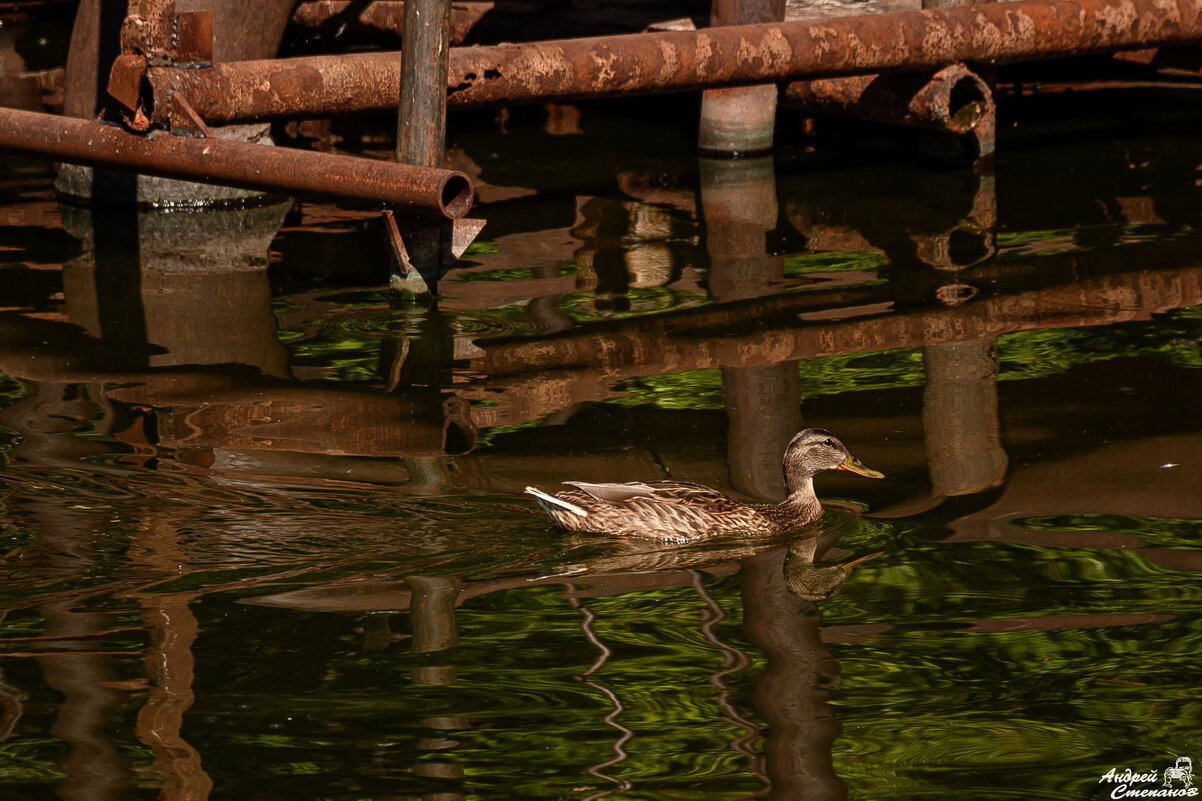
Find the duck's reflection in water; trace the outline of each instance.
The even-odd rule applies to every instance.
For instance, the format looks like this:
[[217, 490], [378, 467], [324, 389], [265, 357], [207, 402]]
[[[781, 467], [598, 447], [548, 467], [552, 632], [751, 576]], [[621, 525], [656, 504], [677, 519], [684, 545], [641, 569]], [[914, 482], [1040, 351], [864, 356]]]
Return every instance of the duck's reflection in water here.
[[[694, 548], [656, 547], [650, 543], [626, 542], [613, 545], [624, 551], [564, 566], [537, 581], [573, 578], [566, 595], [582, 615], [581, 629], [597, 653], [595, 661], [576, 678], [604, 695], [610, 707], [603, 721], [619, 734], [611, 746], [613, 756], [591, 767], [588, 772], [613, 784], [591, 799], [629, 790], [632, 785], [613, 769], [637, 750], [638, 732], [622, 723], [624, 707], [618, 692], [604, 684], [598, 675], [616, 652], [596, 633], [596, 616], [587, 604], [585, 594], [598, 594], [598, 584], [639, 577], [646, 583], [655, 575], [684, 574], [704, 605], [700, 617], [700, 632], [723, 656], [719, 669], [709, 675], [720, 719], [741, 731], [729, 745], [746, 759], [746, 772], [762, 781], [766, 788], [753, 796], [777, 799], [844, 799], [848, 789], [834, 771], [830, 746], [842, 730], [827, 701], [838, 684], [839, 666], [822, 641], [820, 603], [840, 592], [854, 569], [883, 553], [870, 551], [826, 564], [818, 561], [839, 540], [838, 524], [831, 525], [828, 519], [798, 536], [788, 538], [730, 539], [711, 541]], [[752, 665], [752, 657], [739, 647], [723, 640], [719, 624], [732, 616], [707, 588], [707, 578], [737, 572], [740, 578], [743, 636], [767, 658], [765, 668], [753, 681], [753, 710], [742, 710], [727, 681]], [[580, 538], [574, 543], [584, 548], [597, 541]]]

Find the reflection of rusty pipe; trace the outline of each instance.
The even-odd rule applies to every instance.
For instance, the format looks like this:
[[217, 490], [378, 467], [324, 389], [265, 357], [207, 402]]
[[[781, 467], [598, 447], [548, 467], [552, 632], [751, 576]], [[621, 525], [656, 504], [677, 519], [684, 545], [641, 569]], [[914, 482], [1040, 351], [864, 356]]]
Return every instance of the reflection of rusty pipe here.
[[[670, 31], [451, 50], [447, 105], [463, 107], [582, 97], [693, 90], [708, 87], [772, 82], [790, 78], [861, 74], [904, 68], [908, 70], [934, 69], [959, 61], [1018, 61], [1202, 39], [1202, 0], [1165, 3], [1155, 0], [1029, 0], [839, 18], [712, 28], [699, 31]], [[322, 116], [353, 111], [394, 109], [398, 104], [400, 60], [396, 53], [354, 53], [279, 60], [224, 63], [205, 69], [149, 68], [153, 118], [162, 124], [170, 115], [170, 93], [181, 90], [208, 123], [296, 116]]]
[[361, 203], [382, 203], [453, 218], [462, 217], [471, 206], [473, 192], [470, 179], [461, 172], [399, 164], [377, 160], [334, 155], [216, 139], [195, 139], [172, 136], [146, 138], [92, 121], [0, 108], [0, 151], [139, 173], [278, 193], [325, 197]]
[[794, 82], [788, 85], [782, 95], [782, 102], [810, 111], [934, 129], [957, 134], [966, 134], [974, 130], [986, 115], [993, 113], [992, 92], [984, 81], [962, 64], [954, 64], [932, 73], [891, 73]]

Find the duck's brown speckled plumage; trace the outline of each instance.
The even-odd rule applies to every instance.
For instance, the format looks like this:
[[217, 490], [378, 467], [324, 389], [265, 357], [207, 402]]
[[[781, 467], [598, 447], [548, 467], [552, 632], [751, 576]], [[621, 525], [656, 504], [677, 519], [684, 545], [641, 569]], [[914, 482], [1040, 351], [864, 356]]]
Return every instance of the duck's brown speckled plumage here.
[[532, 487], [527, 488], [555, 523], [568, 530], [678, 540], [692, 540], [721, 535], [740, 534], [790, 533], [819, 518], [823, 510], [813, 490], [812, 476], [821, 470], [844, 469], [874, 478], [882, 476], [854, 459], [834, 435], [822, 429], [806, 429], [798, 433], [789, 444], [783, 461], [788, 498], [776, 505], [745, 505], [718, 491], [697, 484], [675, 481], [634, 482], [607, 484], [564, 482], [574, 488], [551, 494]]

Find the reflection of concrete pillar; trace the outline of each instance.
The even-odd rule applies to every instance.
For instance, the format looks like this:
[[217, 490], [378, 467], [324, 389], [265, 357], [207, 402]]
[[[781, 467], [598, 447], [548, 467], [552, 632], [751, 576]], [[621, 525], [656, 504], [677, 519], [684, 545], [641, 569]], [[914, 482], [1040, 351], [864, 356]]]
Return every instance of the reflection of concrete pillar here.
[[[151, 684], [146, 702], [138, 715], [135, 729], [138, 739], [154, 752], [156, 769], [165, 783], [160, 797], [174, 801], [206, 801], [214, 784], [202, 767], [200, 754], [182, 735], [184, 715], [194, 702], [193, 687], [195, 664], [193, 648], [199, 634], [198, 622], [189, 605], [196, 596], [190, 593], [160, 594], [138, 594], [144, 622], [151, 635], [145, 658], [146, 675]], [[134, 564], [165, 575], [176, 571], [187, 561], [186, 546], [180, 541], [178, 521], [172, 516], [151, 506], [131, 543], [129, 558]]]
[[[772, 84], [766, 85], [705, 90], [702, 96], [698, 145], [703, 152], [730, 155], [747, 155], [766, 151], [772, 148], [778, 87]], [[711, 26], [721, 26], [784, 21], [785, 0], [712, 0]]]
[[93, 336], [121, 344], [121, 352], [139, 352], [138, 364], [113, 364], [115, 369], [190, 364], [239, 364], [254, 367], [268, 375], [287, 376], [287, 353], [277, 337], [269, 282], [266, 275], [269, 246], [288, 207], [281, 205], [249, 209], [215, 209], [179, 213], [155, 212], [107, 215], [68, 206], [61, 207], [65, 228], [83, 243], [84, 253], [65, 266], [63, 280], [68, 315]]
[[819, 615], [813, 604], [801, 601], [789, 592], [784, 582], [785, 549], [774, 549], [744, 560], [741, 571], [744, 610], [743, 627], [748, 639], [764, 651], [768, 663], [754, 684], [755, 707], [768, 726], [769, 734], [764, 744], [765, 768], [773, 788], [768, 798], [774, 801], [837, 801], [846, 797], [847, 788], [834, 771], [831, 749], [842, 728], [828, 705], [829, 689], [837, 685], [840, 667], [821, 641]]
[[161, 798], [177, 801], [206, 801], [214, 783], [202, 767], [200, 754], [182, 735], [184, 713], [193, 705], [194, 658], [192, 648], [198, 636], [198, 621], [188, 605], [193, 596], [186, 594], [160, 595], [142, 595], [143, 617], [153, 636], [146, 657], [147, 672], [153, 683], [147, 700], [137, 719], [136, 730], [138, 738], [155, 753], [155, 768], [165, 781]]
[[[458, 641], [454, 608], [462, 585], [457, 578], [442, 576], [410, 576], [405, 579], [411, 590], [410, 610], [413, 636], [412, 651], [419, 653], [432, 653], [454, 647]], [[439, 760], [423, 759], [414, 766], [415, 773], [421, 777], [441, 779], [463, 779], [465, 775], [463, 766], [451, 759]], [[457, 676], [455, 668], [435, 665], [424, 665], [413, 670], [413, 683], [423, 685], [447, 685], [456, 683]], [[419, 726], [441, 732], [467, 729], [470, 725], [468, 718], [455, 716], [430, 716], [417, 721]], [[423, 751], [450, 751], [460, 743], [451, 737], [436, 734], [418, 739], [417, 747]], [[460, 791], [424, 794], [422, 798], [431, 801], [457, 801], [467, 796]]]
[[[708, 279], [710, 294], [720, 302], [761, 296], [775, 291], [777, 281], [783, 277], [783, 257], [767, 254], [767, 232], [776, 227], [778, 210], [773, 163], [769, 158], [733, 161], [701, 160], [701, 205], [707, 231], [706, 240], [711, 262]], [[800, 391], [797, 361], [759, 367], [722, 368], [724, 398], [729, 420], [728, 457], [732, 484], [742, 493], [765, 499], [781, 499], [785, 495], [781, 464], [786, 446], [800, 426]]]
[[[56, 786], [58, 797], [64, 801], [118, 801], [127, 797], [129, 770], [126, 760], [110, 740], [112, 715], [126, 702], [123, 692], [105, 686], [121, 679], [109, 656], [98, 654], [73, 654], [66, 652], [37, 656], [46, 685], [64, 696], [49, 732], [67, 744], [70, 749], [61, 766], [67, 777]], [[46, 622], [45, 639], [60, 637], [65, 641], [92, 638], [115, 625], [111, 615], [75, 612], [67, 608], [71, 602], [61, 602], [38, 609]]]
[[1008, 460], [1000, 441], [1000, 429], [998, 417], [997, 380], [998, 365], [995, 339], [927, 345], [923, 350], [926, 378], [923, 412], [927, 455], [934, 495], [943, 496], [968, 495], [999, 485], [1004, 481]]
[[777, 226], [779, 209], [773, 160], [769, 158], [730, 161], [699, 159], [701, 211], [706, 230], [706, 245], [711, 261], [708, 280], [710, 294], [720, 302], [758, 297], [776, 292], [776, 284], [783, 276], [783, 256], [767, 254], [767, 234]]
[[[47, 686], [63, 695], [50, 733], [62, 740], [70, 750], [61, 765], [67, 777], [55, 787], [59, 798], [69, 801], [115, 801], [126, 798], [129, 773], [126, 761], [110, 740], [112, 715], [127, 701], [122, 692], [103, 685], [121, 680], [110, 656], [97, 653], [71, 653], [72, 649], [91, 650], [99, 634], [114, 627], [112, 615], [71, 610], [74, 601], [59, 601], [38, 608], [46, 627], [38, 642], [57, 640], [51, 652], [36, 655]], [[29, 395], [0, 410], [0, 423], [20, 436], [15, 455], [23, 462], [45, 467], [68, 466], [76, 469], [83, 459], [106, 452], [105, 446], [75, 434], [80, 423], [96, 419], [96, 408], [76, 385], [30, 381]], [[106, 530], [111, 512], [102, 506], [80, 506], [74, 497], [42, 493], [28, 495], [17, 485], [8, 493], [4, 503], [10, 515], [37, 533], [37, 547], [48, 570], [65, 582], [96, 569], [96, 532]]]
[[801, 427], [800, 388], [797, 362], [790, 361], [773, 365], [722, 369], [724, 401], [729, 420], [728, 437], [728, 460], [731, 483], [741, 492], [761, 499], [780, 500], [785, 496], [782, 462], [788, 443]]
[[433, 576], [412, 576], [405, 579], [412, 592], [410, 609], [412, 617], [413, 640], [412, 647], [415, 652], [422, 653], [441, 651], [453, 647], [457, 642], [457, 629], [455, 619], [455, 608], [460, 589], [460, 582], [456, 577]]

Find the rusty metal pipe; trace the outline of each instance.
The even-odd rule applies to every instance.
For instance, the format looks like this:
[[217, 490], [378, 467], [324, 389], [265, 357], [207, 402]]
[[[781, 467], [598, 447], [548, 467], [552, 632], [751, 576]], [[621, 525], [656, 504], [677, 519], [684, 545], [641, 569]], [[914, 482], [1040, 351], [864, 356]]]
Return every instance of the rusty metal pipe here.
[[473, 193], [470, 179], [462, 172], [215, 139], [196, 139], [167, 135], [145, 138], [105, 124], [12, 109], [0, 109], [0, 151], [85, 165], [131, 171], [151, 175], [280, 193], [329, 198], [357, 203], [386, 204], [416, 212], [460, 218], [470, 209]]
[[809, 111], [932, 129], [958, 134], [971, 133], [987, 115], [994, 113], [994, 102], [989, 86], [978, 76], [962, 64], [954, 64], [932, 73], [889, 73], [795, 82], [788, 85], [782, 94], [782, 102]]
[[[651, 33], [454, 49], [449, 59], [448, 106], [457, 107], [640, 93], [650, 93], [888, 71], [936, 69], [958, 61], [981, 62], [1017, 61], [1202, 40], [1202, 0], [1028, 0], [828, 19]], [[210, 123], [289, 117], [324, 116], [354, 111], [394, 109], [398, 102], [400, 60], [396, 53], [368, 53], [220, 64], [205, 70], [149, 69], [155, 120], [167, 121], [172, 91], [183, 91], [201, 116]]]

